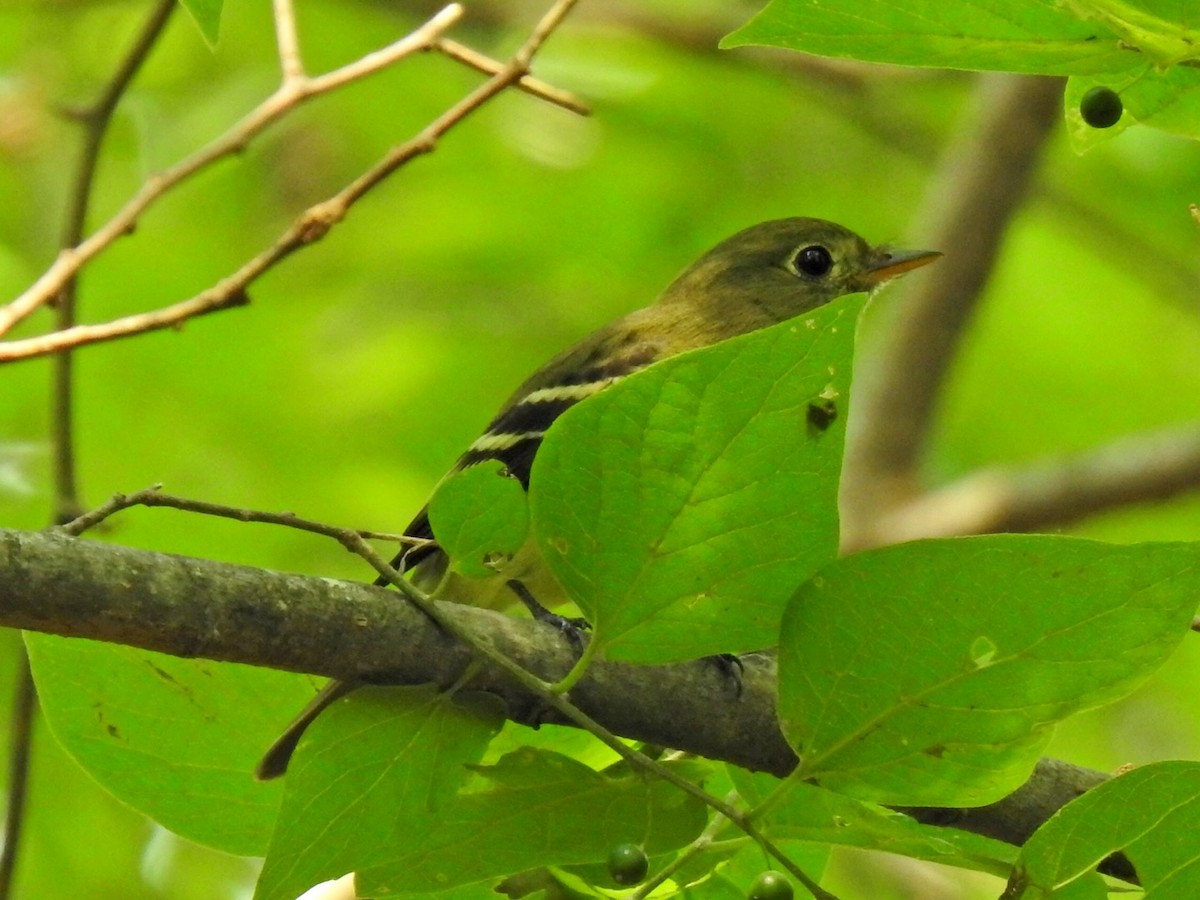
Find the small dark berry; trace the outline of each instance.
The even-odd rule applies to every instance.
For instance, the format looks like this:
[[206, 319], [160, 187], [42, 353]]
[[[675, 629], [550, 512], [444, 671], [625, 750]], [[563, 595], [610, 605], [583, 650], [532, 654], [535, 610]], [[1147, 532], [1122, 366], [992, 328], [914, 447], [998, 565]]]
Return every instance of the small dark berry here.
[[1094, 128], [1108, 128], [1116, 124], [1123, 115], [1123, 104], [1119, 95], [1109, 87], [1098, 86], [1090, 89], [1083, 96], [1080, 102], [1080, 112], [1083, 119], [1088, 125]]
[[616, 846], [610, 851], [607, 862], [609, 874], [616, 883], [623, 886], [635, 885], [643, 881], [648, 873], [648, 859], [641, 847], [632, 843], [623, 843]]

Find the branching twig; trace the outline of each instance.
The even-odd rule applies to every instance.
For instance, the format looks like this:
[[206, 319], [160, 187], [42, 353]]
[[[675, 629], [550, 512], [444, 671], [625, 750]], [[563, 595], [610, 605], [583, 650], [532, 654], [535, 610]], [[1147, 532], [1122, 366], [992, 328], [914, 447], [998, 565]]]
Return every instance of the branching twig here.
[[[518, 89], [580, 115], [587, 116], [591, 114], [590, 107], [571, 94], [530, 75], [525, 75], [515, 83]], [[442, 38], [434, 42], [432, 48], [480, 72], [491, 75], [496, 74], [502, 69], [502, 65], [483, 54], [448, 38]]]
[[0, 334], [4, 334], [14, 325], [54, 297], [70, 277], [118, 238], [132, 231], [141, 215], [166, 192], [215, 162], [244, 148], [250, 140], [304, 100], [377, 71], [429, 45], [462, 16], [462, 7], [452, 3], [415, 31], [387, 47], [327, 74], [301, 82], [287, 80], [268, 98], [220, 137], [174, 166], [148, 179], [138, 192], [107, 222], [77, 246], [63, 251], [53, 265], [29, 288], [0, 311]]
[[[442, 136], [493, 97], [513, 84], [523, 84], [528, 91], [543, 97], [544, 86], [526, 76], [530, 59], [553, 28], [534, 33], [509, 64], [501, 64], [474, 53], [467, 64], [493, 73], [488, 80], [432, 122], [420, 134], [390, 151], [382, 160], [335, 195], [305, 210], [272, 245], [254, 257], [221, 282], [190, 298], [152, 312], [132, 315], [99, 325], [82, 325], [32, 338], [0, 344], [0, 362], [30, 358], [52, 352], [179, 325], [191, 318], [248, 303], [247, 287], [298, 248], [318, 241], [345, 216], [351, 206], [398, 168], [418, 156], [431, 153]], [[151, 180], [109, 223], [67, 255], [80, 265], [133, 225], [140, 213], [163, 193], [203, 167], [245, 145], [255, 135], [302, 101], [366, 75], [415, 51], [439, 46], [442, 31], [460, 15], [461, 9], [453, 4], [417, 31], [392, 46], [325, 75], [309, 78], [299, 74], [286, 79], [280, 89], [225, 135], [184, 162]], [[40, 284], [52, 282], [62, 258], [42, 279], [7, 308], [9, 317], [19, 314], [23, 304], [37, 306]], [[290, 6], [278, 28], [282, 53], [291, 53]], [[545, 99], [564, 105], [565, 93], [551, 88]], [[5, 310], [0, 308], [0, 334], [4, 331]], [[295, 71], [299, 64], [295, 59], [287, 66]]]
[[321, 238], [361, 196], [410, 159], [431, 151], [439, 138], [489, 99], [511, 84], [519, 84], [524, 90], [577, 111], [584, 107], [570, 96], [527, 77], [528, 61], [559, 21], [550, 22], [545, 31], [537, 31], [512, 61], [503, 65], [473, 51], [457, 53], [458, 45], [439, 46], [444, 31], [463, 14], [460, 5], [451, 4], [413, 33], [383, 49], [324, 75], [309, 77], [303, 73], [291, 4], [283, 0], [276, 4], [276, 29], [284, 77], [281, 87], [223, 135], [178, 164], [151, 178], [111, 219], [75, 247], [63, 251], [50, 269], [19, 297], [0, 310], [0, 335], [52, 298], [82, 266], [134, 227], [142, 214], [164, 194], [212, 163], [245, 147], [259, 133], [306, 100], [373, 73], [417, 51], [436, 48], [476, 69], [492, 73], [488, 81], [415, 137], [391, 151], [381, 162], [333, 197], [306, 210], [274, 244], [218, 284], [193, 297], [153, 312], [133, 315], [100, 325], [82, 325], [46, 335], [0, 345], [0, 362], [21, 359], [152, 330], [176, 326], [190, 318], [246, 303], [246, 288], [266, 270], [298, 248]]
[[163, 494], [157, 486], [125, 495], [116, 495], [104, 504], [62, 527], [60, 531], [76, 537], [120, 511], [139, 505], [165, 507], [248, 522], [260, 522], [286, 526], [334, 538], [360, 557], [446, 634], [452, 636], [511, 678], [546, 707], [557, 711], [564, 720], [590, 732], [635, 767], [663, 779], [709, 806], [740, 828], [774, 857], [821, 900], [837, 900], [825, 892], [756, 828], [748, 815], [733, 805], [721, 800], [642, 753], [630, 747], [614, 733], [600, 724], [555, 690], [553, 685], [480, 636], [477, 630], [463, 624], [443, 603], [433, 600], [418, 589], [371, 547], [364, 539], [385, 536], [379, 533], [342, 528], [300, 518], [289, 513], [278, 514], [232, 507]]
[[346, 545], [351, 544], [354, 539], [391, 541], [407, 547], [422, 547], [434, 542], [427, 539], [387, 532], [346, 528], [303, 518], [289, 512], [277, 513], [234, 507], [176, 496], [162, 492], [160, 484], [129, 494], [117, 494], [100, 506], [61, 526], [64, 532], [78, 537], [120, 511], [137, 506], [172, 508], [183, 511], [246, 522], [278, 525], [330, 537]]

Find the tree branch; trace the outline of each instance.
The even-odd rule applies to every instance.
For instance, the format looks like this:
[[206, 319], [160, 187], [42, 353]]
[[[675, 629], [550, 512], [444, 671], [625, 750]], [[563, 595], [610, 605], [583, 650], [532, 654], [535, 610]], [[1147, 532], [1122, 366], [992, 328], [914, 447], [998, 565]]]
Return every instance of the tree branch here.
[[44, 335], [0, 344], [0, 363], [179, 325], [188, 319], [247, 303], [247, 288], [266, 271], [298, 249], [321, 239], [359, 199], [402, 165], [433, 150], [441, 136], [512, 84], [556, 104], [579, 110], [583, 105], [565, 92], [551, 89], [527, 75], [530, 60], [573, 5], [575, 0], [558, 0], [534, 27], [527, 39], [508, 63], [501, 64], [473, 51], [464, 56], [457, 44], [440, 44], [443, 34], [462, 14], [461, 6], [452, 3], [409, 36], [334, 71], [312, 77], [304, 76], [290, 3], [280, 0], [276, 7], [277, 35], [284, 75], [280, 88], [220, 137], [182, 161], [147, 180], [140, 190], [108, 221], [85, 240], [61, 252], [54, 264], [27, 290], [0, 310], [0, 336], [52, 298], [85, 264], [135, 227], [142, 214], [165, 194], [209, 165], [244, 148], [252, 139], [303, 102], [375, 72], [416, 51], [436, 49], [469, 67], [490, 73], [489, 79], [445, 112], [412, 139], [392, 149], [380, 161], [332, 197], [305, 210], [274, 243], [217, 284], [195, 296], [152, 312], [132, 315], [99, 325], [79, 325]]
[[879, 515], [874, 525], [874, 535], [886, 544], [933, 537], [1004, 532], [1029, 532], [1066, 525], [1097, 512], [1173, 497], [1200, 487], [1200, 426], [1122, 438], [1109, 444], [1068, 456], [1051, 458], [1026, 466], [994, 467], [977, 471]]
[[312, 80], [314, 87], [287, 80], [269, 97], [225, 133], [205, 147], [168, 169], [150, 178], [117, 213], [83, 242], [60, 253], [54, 264], [29, 288], [0, 311], [0, 335], [4, 333], [57, 294], [65, 282], [88, 262], [122, 236], [132, 232], [142, 214], [173, 187], [215, 162], [244, 148], [251, 139], [300, 103], [320, 92], [375, 71], [427, 46], [460, 17], [463, 9], [452, 3], [420, 28], [381, 51]]
[[946, 156], [921, 233], [934, 235], [933, 246], [953, 250], [939, 266], [938, 277], [918, 280], [916, 291], [908, 294], [903, 304], [889, 304], [883, 312], [878, 346], [863, 349], [855, 379], [858, 430], [848, 437], [843, 496], [843, 542], [845, 549], [857, 549], [882, 543], [873, 526], [879, 517], [919, 494], [917, 470], [928, 437], [941, 384], [990, 273], [1009, 222], [1024, 197], [1043, 146], [1060, 116], [1063, 79], [1007, 75], [982, 77], [978, 105], [981, 113]]
[[[71, 538], [57, 532], [0, 531], [0, 625], [124, 644], [180, 656], [245, 663], [339, 678], [394, 684], [454, 684], [478, 656], [393, 592], [362, 584], [288, 574], [132, 549]], [[775, 715], [776, 677], [774, 659], [757, 653], [746, 657], [741, 694], [730, 690], [727, 678], [705, 660], [655, 667], [596, 661], [570, 693], [573, 703], [616, 734], [786, 776], [798, 761], [780, 731]], [[919, 819], [1020, 843], [1064, 803], [1107, 778], [1103, 773], [1045, 759], [1022, 790], [992, 806], [965, 810], [927, 809], [911, 811]], [[577, 651], [563, 635], [542, 623], [446, 602], [442, 612], [476, 637], [545, 680], [558, 680], [572, 668]], [[500, 696], [514, 722], [568, 724], [500, 669], [485, 662], [468, 686]]]

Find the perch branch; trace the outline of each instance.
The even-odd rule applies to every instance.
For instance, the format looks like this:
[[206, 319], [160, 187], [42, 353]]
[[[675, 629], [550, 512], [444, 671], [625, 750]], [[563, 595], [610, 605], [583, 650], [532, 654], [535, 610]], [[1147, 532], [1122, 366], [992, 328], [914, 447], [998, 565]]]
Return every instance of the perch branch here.
[[[454, 684], [477, 657], [472, 650], [392, 591], [357, 583], [288, 574], [137, 550], [73, 538], [59, 533], [0, 530], [0, 625], [123, 644], [190, 658], [199, 657], [385, 684]], [[661, 666], [641, 666], [598, 660], [571, 691], [574, 704], [613, 733], [785, 776], [796, 766], [796, 756], [784, 739], [775, 716], [776, 664], [766, 655], [746, 656], [742, 692], [737, 695], [717, 668], [703, 661]], [[914, 810], [916, 818], [1020, 844], [1059, 807], [1106, 778], [1105, 774], [1045, 759], [1022, 790], [993, 805], [971, 810]], [[534, 621], [446, 602], [440, 611], [465, 631], [545, 681], [559, 680], [573, 666], [576, 650], [557, 630]], [[500, 696], [514, 722], [571, 724], [499, 667], [485, 661], [470, 686]]]

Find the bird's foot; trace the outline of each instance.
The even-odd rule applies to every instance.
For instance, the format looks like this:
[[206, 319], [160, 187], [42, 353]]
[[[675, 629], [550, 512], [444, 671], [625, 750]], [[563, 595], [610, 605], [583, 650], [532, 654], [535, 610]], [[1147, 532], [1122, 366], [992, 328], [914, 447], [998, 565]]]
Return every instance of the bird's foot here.
[[734, 654], [723, 653], [703, 658], [715, 667], [728, 685], [732, 686], [735, 696], [740, 698], [743, 686], [744, 665], [739, 657]]
[[582, 617], [567, 617], [551, 612], [538, 601], [520, 580], [512, 579], [507, 582], [507, 586], [512, 590], [526, 607], [534, 619], [551, 625], [560, 631], [578, 648], [583, 648], [583, 632], [591, 628], [590, 623]]

